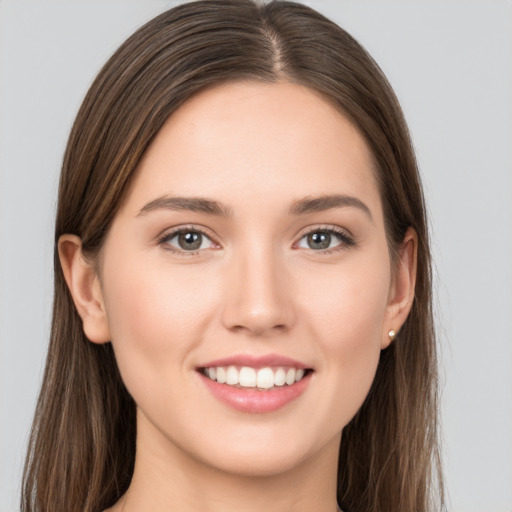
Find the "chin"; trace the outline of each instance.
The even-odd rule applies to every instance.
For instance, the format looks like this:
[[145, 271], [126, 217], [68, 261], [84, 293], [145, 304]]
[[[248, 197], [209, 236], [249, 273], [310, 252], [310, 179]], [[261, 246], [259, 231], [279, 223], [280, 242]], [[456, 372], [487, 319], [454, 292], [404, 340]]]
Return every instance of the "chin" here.
[[239, 438], [231, 437], [209, 441], [210, 449], [206, 451], [196, 443], [194, 447], [196, 460], [209, 467], [225, 473], [242, 477], [274, 477], [299, 470], [303, 465], [313, 463], [317, 457], [325, 456], [326, 452], [330, 452], [331, 456], [337, 460], [341, 438], [341, 432], [336, 431], [332, 434], [324, 432], [315, 436], [301, 428], [286, 435], [279, 429], [273, 431], [268, 428], [261, 428], [259, 432], [255, 433], [240, 432]]
[[264, 453], [261, 452], [257, 454], [253, 453], [224, 453], [223, 457], [219, 460], [214, 460], [205, 461], [209, 466], [224, 473], [241, 477], [263, 478], [274, 477], [288, 473], [298, 468], [309, 458], [307, 454], [301, 453], [296, 448], [295, 453], [289, 453], [281, 451], [271, 453], [267, 451]]

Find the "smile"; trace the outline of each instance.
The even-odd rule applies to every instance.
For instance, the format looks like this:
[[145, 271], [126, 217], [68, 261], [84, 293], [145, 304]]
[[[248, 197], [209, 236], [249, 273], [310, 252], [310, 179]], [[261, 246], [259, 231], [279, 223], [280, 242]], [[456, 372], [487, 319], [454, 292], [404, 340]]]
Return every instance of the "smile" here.
[[239, 388], [243, 388], [265, 390], [270, 390], [277, 387], [290, 386], [302, 380], [309, 370], [301, 368], [287, 367], [264, 367], [259, 369], [248, 366], [239, 367], [231, 365], [232, 366], [217, 366], [201, 368], [200, 371], [203, 375], [216, 382]]

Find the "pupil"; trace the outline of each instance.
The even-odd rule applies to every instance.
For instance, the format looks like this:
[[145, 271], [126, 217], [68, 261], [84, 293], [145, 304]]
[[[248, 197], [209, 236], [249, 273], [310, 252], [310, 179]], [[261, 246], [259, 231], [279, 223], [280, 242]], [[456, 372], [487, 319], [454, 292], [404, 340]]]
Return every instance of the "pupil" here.
[[195, 232], [186, 232], [180, 234], [178, 239], [179, 245], [182, 249], [187, 250], [195, 250], [200, 248], [202, 241], [202, 234]]
[[308, 245], [313, 249], [325, 249], [329, 247], [331, 242], [331, 234], [324, 232], [311, 233], [313, 234], [308, 235]]

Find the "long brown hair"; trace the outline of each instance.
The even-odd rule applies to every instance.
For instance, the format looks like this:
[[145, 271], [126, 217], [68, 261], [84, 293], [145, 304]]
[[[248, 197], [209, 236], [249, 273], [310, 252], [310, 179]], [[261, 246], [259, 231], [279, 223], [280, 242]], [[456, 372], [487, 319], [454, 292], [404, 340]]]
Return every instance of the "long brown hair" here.
[[[424, 512], [443, 508], [443, 494], [438, 452], [436, 346], [431, 303], [431, 266], [424, 200], [411, 141], [398, 101], [382, 72], [369, 55], [349, 34], [315, 11], [303, 5], [279, 0], [261, 6], [250, 0], [205, 0], [174, 7], [143, 26], [118, 49], [95, 79], [77, 115], [65, 153], [59, 191], [55, 244], [65, 232], [80, 236], [85, 252], [93, 258], [99, 250], [143, 153], [169, 116], [197, 91], [226, 80], [285, 81], [301, 84], [320, 92], [357, 125], [372, 150], [385, 216], [389, 247], [392, 255], [411, 225], [418, 235], [418, 271], [413, 309], [395, 341], [382, 352], [375, 381], [363, 406], [343, 431], [338, 474], [340, 506], [351, 512]], [[22, 510], [26, 512], [98, 512], [114, 504], [129, 486], [135, 459], [135, 405], [122, 383], [110, 344], [98, 345], [87, 341], [67, 287], [54, 249], [55, 292], [52, 329], [47, 362], [30, 441], [23, 482]]]

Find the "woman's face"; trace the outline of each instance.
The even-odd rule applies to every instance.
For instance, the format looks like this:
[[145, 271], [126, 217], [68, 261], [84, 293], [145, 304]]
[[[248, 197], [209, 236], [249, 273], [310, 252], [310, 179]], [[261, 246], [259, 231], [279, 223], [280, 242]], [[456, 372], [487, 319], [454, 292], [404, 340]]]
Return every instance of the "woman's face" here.
[[198, 94], [171, 116], [146, 152], [126, 198], [109, 231], [100, 259], [101, 292], [111, 338], [123, 380], [137, 405], [139, 450], [145, 447], [165, 458], [179, 456], [230, 472], [249, 474], [275, 474], [324, 454], [336, 454], [342, 429], [358, 411], [370, 388], [382, 349], [388, 342], [388, 330], [399, 327], [392, 324], [394, 287], [380, 199], [369, 149], [356, 128], [316, 92], [290, 83], [268, 84], [241, 82], [221, 85]]

